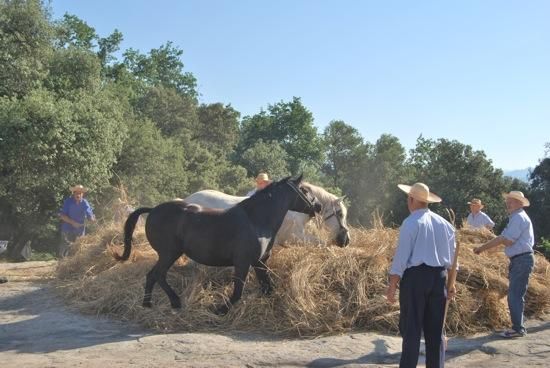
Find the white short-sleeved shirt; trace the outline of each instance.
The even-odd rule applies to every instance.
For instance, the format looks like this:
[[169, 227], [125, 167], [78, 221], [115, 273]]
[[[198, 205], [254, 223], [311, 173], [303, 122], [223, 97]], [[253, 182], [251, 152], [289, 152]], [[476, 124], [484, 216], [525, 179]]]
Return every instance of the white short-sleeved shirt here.
[[475, 215], [471, 213], [468, 215], [467, 219], [467, 223], [470, 227], [475, 228], [479, 228], [488, 227], [492, 228], [495, 224], [487, 214], [481, 211], [476, 214]]
[[506, 227], [500, 235], [513, 242], [512, 245], [505, 247], [505, 256], [512, 257], [519, 254], [533, 251], [534, 239], [534, 235], [532, 223], [528, 215], [522, 208], [515, 211], [509, 216], [509, 221]]

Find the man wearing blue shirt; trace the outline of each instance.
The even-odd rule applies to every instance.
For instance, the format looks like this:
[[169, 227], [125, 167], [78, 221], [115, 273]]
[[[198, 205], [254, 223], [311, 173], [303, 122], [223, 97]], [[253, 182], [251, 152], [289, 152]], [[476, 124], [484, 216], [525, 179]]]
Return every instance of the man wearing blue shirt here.
[[475, 198], [468, 202], [470, 209], [470, 213], [467, 218], [467, 225], [472, 228], [476, 229], [485, 228], [492, 230], [495, 224], [489, 216], [485, 212], [481, 211], [484, 207], [480, 199]]
[[487, 250], [503, 244], [505, 247], [504, 251], [510, 261], [509, 266], [509, 276], [508, 304], [512, 325], [512, 329], [503, 332], [501, 336], [506, 338], [521, 337], [527, 333], [523, 323], [524, 299], [527, 290], [529, 278], [534, 266], [533, 248], [534, 242], [534, 235], [532, 223], [529, 217], [523, 208], [530, 205], [529, 201], [521, 191], [512, 191], [503, 195], [506, 202], [506, 206], [509, 217], [509, 221], [506, 227], [500, 235], [481, 246], [474, 249], [475, 254], [479, 254]]
[[399, 282], [399, 299], [400, 311], [399, 328], [403, 341], [399, 368], [417, 367], [421, 336], [423, 331], [426, 345], [426, 367], [444, 367], [444, 343], [442, 338], [446, 300], [454, 296], [456, 288], [446, 291], [447, 269], [452, 267], [455, 249], [455, 229], [448, 221], [428, 209], [428, 203], [441, 202], [441, 198], [430, 192], [429, 187], [422, 183], [417, 183], [412, 186], [399, 184], [399, 188], [408, 194], [407, 202], [410, 215], [404, 220], [400, 229], [399, 240], [389, 273], [389, 284], [386, 294], [389, 303], [394, 304], [396, 290]]
[[63, 206], [59, 214], [60, 219], [62, 220], [61, 231], [61, 242], [59, 248], [58, 254], [60, 258], [66, 257], [69, 253], [70, 248], [77, 238], [85, 234], [85, 220], [86, 218], [91, 221], [95, 221], [95, 217], [92, 208], [87, 200], [83, 198], [84, 194], [88, 191], [83, 185], [77, 185], [70, 188], [72, 195], [64, 201]]

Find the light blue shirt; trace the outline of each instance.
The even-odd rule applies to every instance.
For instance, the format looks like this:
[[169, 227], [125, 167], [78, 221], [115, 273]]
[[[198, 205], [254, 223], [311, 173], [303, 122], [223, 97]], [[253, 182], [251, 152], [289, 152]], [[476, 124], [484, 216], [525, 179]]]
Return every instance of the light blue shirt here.
[[402, 277], [404, 271], [408, 268], [424, 264], [434, 267], [444, 267], [448, 270], [452, 265], [456, 245], [455, 242], [455, 229], [447, 220], [427, 209], [417, 209], [409, 215], [402, 223], [396, 253], [393, 259], [390, 270], [390, 274]]
[[495, 224], [487, 214], [481, 211], [476, 214], [475, 215], [471, 213], [468, 215], [467, 219], [467, 223], [470, 227], [475, 228], [480, 228], [487, 227], [488, 224], [491, 229]]
[[511, 213], [509, 217], [509, 221], [506, 227], [500, 235], [513, 242], [512, 245], [505, 247], [505, 252], [506, 256], [511, 257], [515, 256], [515, 255], [527, 252], [533, 252], [534, 238], [533, 226], [530, 219], [525, 211], [521, 208]]

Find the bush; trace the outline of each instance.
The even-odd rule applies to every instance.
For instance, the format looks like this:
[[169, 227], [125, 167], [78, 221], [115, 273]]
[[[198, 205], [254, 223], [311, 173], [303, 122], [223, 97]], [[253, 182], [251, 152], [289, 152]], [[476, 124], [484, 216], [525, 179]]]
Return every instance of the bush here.
[[545, 258], [550, 260], [550, 239], [545, 239], [547, 238], [542, 237], [539, 244], [535, 245], [535, 250], [539, 251], [541, 253], [545, 256]]

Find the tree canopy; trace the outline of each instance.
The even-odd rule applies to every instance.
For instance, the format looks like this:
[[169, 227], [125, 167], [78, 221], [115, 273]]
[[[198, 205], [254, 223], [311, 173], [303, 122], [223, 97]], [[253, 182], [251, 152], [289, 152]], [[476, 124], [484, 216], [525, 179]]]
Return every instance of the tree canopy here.
[[253, 115], [243, 117], [232, 105], [219, 102], [200, 103], [196, 77], [184, 67], [183, 50], [169, 41], [145, 53], [131, 48], [118, 52], [124, 35], [116, 29], [106, 36], [99, 35], [93, 26], [74, 15], [66, 14], [59, 20], [52, 20], [48, 6], [38, 0], [0, 0], [0, 158], [0, 239], [7, 239], [16, 244], [32, 238], [50, 239], [46, 246], [54, 247], [59, 222], [57, 215], [63, 197], [68, 195], [69, 186], [80, 183], [90, 187], [92, 203], [106, 203], [113, 194], [112, 186], [124, 186], [137, 204], [149, 205], [204, 189], [218, 189], [230, 194], [244, 195], [252, 186], [256, 173], [266, 171], [273, 179], [303, 173], [306, 179], [339, 195], [346, 193], [350, 223], [362, 226], [397, 225], [408, 215], [403, 193], [395, 185], [423, 181], [445, 201], [432, 209], [445, 215], [445, 208], [454, 210], [459, 221], [468, 214], [467, 201], [474, 197], [481, 198], [490, 216], [502, 227], [507, 219], [501, 193], [514, 189], [526, 191], [532, 203], [529, 213], [533, 218], [537, 236], [550, 237], [547, 218], [549, 214], [550, 162], [546, 156], [532, 172], [530, 184], [504, 177], [482, 151], [454, 140], [418, 138], [415, 147], [408, 152], [394, 135], [384, 133], [373, 143], [366, 141], [357, 129], [341, 120], [331, 121], [321, 134], [314, 123], [314, 117], [299, 97], [273, 103]]

